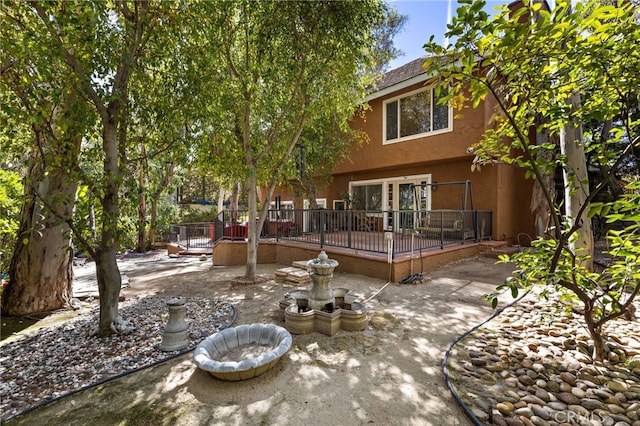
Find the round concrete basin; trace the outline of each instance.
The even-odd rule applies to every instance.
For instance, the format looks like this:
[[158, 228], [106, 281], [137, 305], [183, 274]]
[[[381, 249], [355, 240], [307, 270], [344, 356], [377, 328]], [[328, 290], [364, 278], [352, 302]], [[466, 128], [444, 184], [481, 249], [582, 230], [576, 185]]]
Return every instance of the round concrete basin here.
[[193, 359], [198, 368], [208, 372], [213, 376], [221, 380], [234, 381], [249, 379], [264, 373], [274, 366], [277, 362], [290, 348], [292, 344], [291, 334], [284, 328], [271, 324], [261, 324], [257, 323], [229, 328], [210, 336], [199, 344], [194, 351]]

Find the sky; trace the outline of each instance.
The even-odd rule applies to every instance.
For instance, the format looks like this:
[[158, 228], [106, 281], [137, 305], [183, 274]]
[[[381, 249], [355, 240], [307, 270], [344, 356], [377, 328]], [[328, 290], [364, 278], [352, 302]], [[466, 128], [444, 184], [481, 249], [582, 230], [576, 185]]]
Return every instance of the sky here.
[[[422, 47], [429, 39], [431, 35], [435, 35], [435, 41], [444, 45], [446, 26], [451, 14], [455, 15], [458, 5], [456, 0], [388, 0], [389, 4], [397, 9], [400, 14], [409, 16], [402, 31], [394, 37], [394, 44], [405, 53], [390, 63], [390, 69], [396, 68], [424, 55], [425, 51]], [[487, 12], [492, 13], [495, 6], [510, 2], [510, 0], [487, 0]]]

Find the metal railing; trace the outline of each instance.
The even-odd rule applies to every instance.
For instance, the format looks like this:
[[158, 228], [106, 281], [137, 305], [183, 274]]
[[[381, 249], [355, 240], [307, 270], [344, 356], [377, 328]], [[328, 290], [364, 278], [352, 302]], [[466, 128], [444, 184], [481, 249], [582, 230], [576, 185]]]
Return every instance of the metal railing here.
[[[328, 246], [345, 248], [378, 253], [388, 253], [390, 238], [393, 242], [393, 255], [419, 250], [436, 248], [490, 239], [492, 232], [492, 212], [475, 210], [391, 211], [338, 210], [318, 209], [282, 209], [269, 211], [269, 216], [260, 231], [260, 238], [296, 241], [317, 245], [321, 248]], [[203, 223], [171, 225], [170, 242], [178, 242], [189, 249], [211, 247], [218, 240], [245, 240], [248, 232], [246, 211], [223, 211], [213, 223]]]
[[211, 250], [216, 239], [215, 238], [213, 224], [208, 222], [200, 222], [196, 223], [190, 223], [174, 224], [169, 226], [168, 242], [170, 243], [177, 244], [182, 247], [185, 247], [187, 251], [192, 250]]
[[286, 214], [286, 221], [280, 221], [279, 229], [287, 229], [286, 233], [277, 233], [275, 238], [298, 241], [321, 246], [332, 246], [381, 253], [386, 253], [388, 249], [388, 239], [393, 238], [393, 254], [405, 253], [414, 250], [437, 248], [468, 242], [473, 242], [491, 238], [491, 211], [436, 210], [432, 211], [373, 211], [351, 210], [288, 210], [281, 214]]

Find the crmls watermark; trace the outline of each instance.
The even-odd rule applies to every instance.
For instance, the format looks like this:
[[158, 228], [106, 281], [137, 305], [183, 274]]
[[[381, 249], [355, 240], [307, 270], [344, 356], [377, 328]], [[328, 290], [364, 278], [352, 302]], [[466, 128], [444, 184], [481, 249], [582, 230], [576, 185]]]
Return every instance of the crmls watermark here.
[[587, 426], [593, 425], [604, 426], [612, 426], [615, 424], [615, 420], [607, 415], [602, 417], [594, 413], [590, 413], [587, 415], [581, 414], [571, 411], [562, 411], [554, 413], [553, 417], [556, 422], [563, 423], [568, 423]]

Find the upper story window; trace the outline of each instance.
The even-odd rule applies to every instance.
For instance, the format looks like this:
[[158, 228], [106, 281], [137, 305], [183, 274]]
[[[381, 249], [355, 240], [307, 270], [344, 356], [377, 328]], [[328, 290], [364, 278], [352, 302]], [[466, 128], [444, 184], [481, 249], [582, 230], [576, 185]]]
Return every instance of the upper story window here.
[[[447, 105], [440, 105], [432, 87], [409, 93], [397, 98], [387, 100], [384, 104], [384, 133], [385, 137], [383, 143], [392, 143], [421, 136], [452, 130], [452, 115], [451, 108]], [[446, 92], [440, 91], [440, 97], [444, 96]]]

